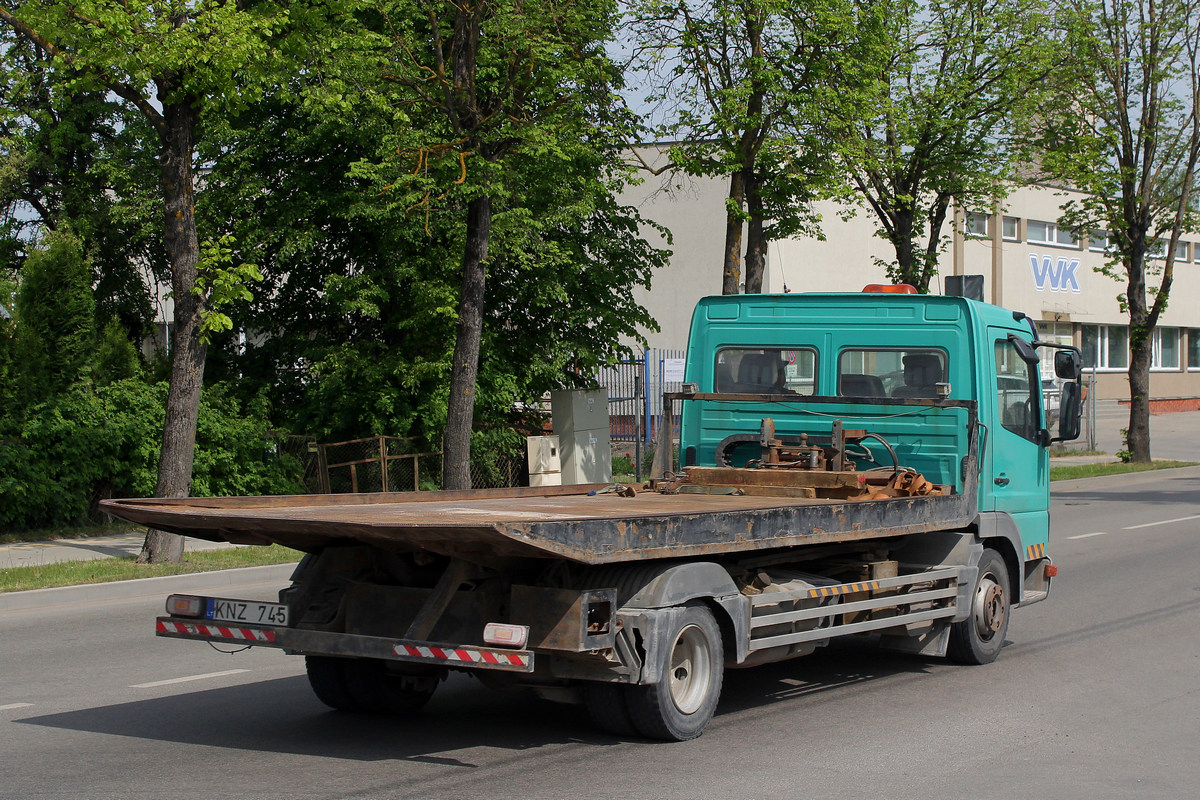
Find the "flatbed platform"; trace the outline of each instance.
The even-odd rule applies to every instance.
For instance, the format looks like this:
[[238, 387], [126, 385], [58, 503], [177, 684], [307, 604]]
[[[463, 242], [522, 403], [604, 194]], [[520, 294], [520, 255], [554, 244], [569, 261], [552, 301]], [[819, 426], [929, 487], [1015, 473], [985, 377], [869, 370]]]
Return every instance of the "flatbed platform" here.
[[352, 541], [395, 550], [421, 549], [465, 559], [486, 561], [498, 558], [560, 558], [585, 564], [700, 556], [819, 543], [880, 538], [967, 526], [976, 516], [974, 489], [963, 494], [866, 500], [643, 492], [629, 498], [602, 491], [608, 484], [559, 487], [306, 496], [107, 500], [100, 504], [106, 512], [129, 521], [196, 538], [244, 544], [280, 544], [307, 552]]

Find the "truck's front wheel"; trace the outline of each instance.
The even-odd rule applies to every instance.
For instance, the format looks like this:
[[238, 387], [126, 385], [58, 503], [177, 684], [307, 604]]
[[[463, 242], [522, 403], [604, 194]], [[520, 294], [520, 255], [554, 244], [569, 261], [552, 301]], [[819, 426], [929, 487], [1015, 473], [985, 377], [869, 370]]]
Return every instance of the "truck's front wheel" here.
[[723, 677], [723, 649], [720, 631], [711, 611], [701, 604], [690, 604], [676, 616], [663, 645], [659, 650], [661, 679], [658, 683], [631, 687], [627, 696], [629, 710], [635, 725], [642, 734], [652, 738], [681, 741], [695, 738], [701, 734], [714, 714], [719, 699]]
[[1011, 593], [1008, 569], [1003, 557], [994, 549], [985, 549], [978, 565], [978, 575], [972, 596], [971, 614], [967, 619], [952, 625], [947, 653], [950, 658], [961, 663], [981, 665], [994, 661], [1002, 648], [1008, 627], [1011, 608]]

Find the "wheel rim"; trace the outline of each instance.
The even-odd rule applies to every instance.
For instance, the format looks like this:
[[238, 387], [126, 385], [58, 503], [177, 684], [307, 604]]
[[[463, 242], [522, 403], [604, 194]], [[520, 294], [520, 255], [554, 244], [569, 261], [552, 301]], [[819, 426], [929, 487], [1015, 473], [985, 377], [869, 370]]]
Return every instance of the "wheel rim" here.
[[979, 638], [986, 642], [991, 641], [1004, 627], [1007, 615], [1007, 603], [1005, 599], [1003, 586], [998, 582], [993, 574], [989, 572], [980, 579], [974, 603], [974, 621]]
[[692, 714], [701, 708], [706, 697], [711, 678], [712, 666], [707, 637], [702, 629], [695, 625], [689, 625], [680, 632], [673, 646], [670, 663], [669, 682], [671, 697], [676, 707], [684, 714]]

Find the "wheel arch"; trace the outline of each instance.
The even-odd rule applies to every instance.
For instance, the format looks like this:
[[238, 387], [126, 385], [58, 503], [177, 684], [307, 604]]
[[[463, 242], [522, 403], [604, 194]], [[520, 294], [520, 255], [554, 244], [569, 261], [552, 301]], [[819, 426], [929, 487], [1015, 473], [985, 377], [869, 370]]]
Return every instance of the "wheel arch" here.
[[1011, 516], [1003, 512], [980, 513], [978, 533], [981, 543], [986, 547], [997, 551], [1004, 560], [1009, 576], [1010, 590], [1013, 595], [1010, 601], [1011, 606], [1018, 606], [1021, 600], [1020, 593], [1024, 583], [1023, 576], [1022, 542], [1019, 530]]

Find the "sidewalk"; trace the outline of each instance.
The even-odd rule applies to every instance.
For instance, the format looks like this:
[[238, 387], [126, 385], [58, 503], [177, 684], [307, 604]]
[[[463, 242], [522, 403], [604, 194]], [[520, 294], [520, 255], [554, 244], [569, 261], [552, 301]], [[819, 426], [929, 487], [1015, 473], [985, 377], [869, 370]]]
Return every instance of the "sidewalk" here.
[[[122, 556], [136, 556], [140, 551], [144, 537], [139, 533], [111, 537], [57, 540], [0, 545], [0, 569], [14, 567]], [[1185, 461], [1200, 461], [1200, 411], [1159, 414], [1151, 417], [1151, 446], [1153, 458]], [[1107, 455], [1059, 456], [1051, 459], [1054, 466], [1113, 462], [1117, 460], [1116, 453], [1124, 447], [1120, 430], [1128, 425], [1128, 408], [1115, 401], [1098, 401], [1096, 411], [1096, 448]], [[207, 550], [232, 546], [188, 538], [185, 545], [188, 551]], [[1075, 450], [1086, 446], [1086, 441], [1075, 442]]]
[[[25, 566], [33, 566], [70, 561], [82, 561], [115, 557], [135, 557], [140, 553], [145, 537], [142, 532], [107, 537], [62, 539], [0, 545], [0, 569]], [[185, 551], [190, 552], [233, 547], [229, 544], [210, 542], [188, 537], [185, 541]]]

